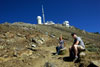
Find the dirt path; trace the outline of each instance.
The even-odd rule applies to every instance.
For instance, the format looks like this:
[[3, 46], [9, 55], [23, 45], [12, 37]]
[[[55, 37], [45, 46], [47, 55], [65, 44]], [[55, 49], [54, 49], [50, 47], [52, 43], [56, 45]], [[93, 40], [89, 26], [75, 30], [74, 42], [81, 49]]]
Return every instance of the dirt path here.
[[[37, 63], [41, 63], [40, 66], [41, 67], [41, 65], [44, 65], [46, 62], [52, 63], [58, 67], [74, 67], [74, 63], [73, 62], [64, 61], [64, 59], [65, 57], [68, 57], [69, 54], [68, 54], [68, 49], [67, 49], [67, 52], [66, 55], [57, 55], [57, 56], [53, 55], [53, 53], [55, 53], [57, 51], [55, 50], [55, 46], [47, 47], [46, 46], [40, 47], [39, 49], [43, 51], [41, 51], [43, 54], [44, 55], [44, 58], [39, 58], [39, 59], [43, 59], [41, 61]], [[38, 65], [38, 64], [35, 64]], [[39, 66], [36, 66], [39, 67]], [[38, 49], [38, 48], [37, 48]], [[41, 62], [42, 61], [42, 62]]]

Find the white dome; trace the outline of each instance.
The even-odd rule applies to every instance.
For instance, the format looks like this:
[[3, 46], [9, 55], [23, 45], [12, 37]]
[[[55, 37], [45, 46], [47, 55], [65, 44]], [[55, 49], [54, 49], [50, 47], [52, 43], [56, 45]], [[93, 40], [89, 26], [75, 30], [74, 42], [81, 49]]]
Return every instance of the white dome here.
[[37, 16], [37, 19], [41, 19], [41, 16]]
[[70, 21], [64, 21], [63, 24], [63, 26], [70, 27], [69, 22]]
[[69, 21], [64, 21], [64, 24], [69, 24]]

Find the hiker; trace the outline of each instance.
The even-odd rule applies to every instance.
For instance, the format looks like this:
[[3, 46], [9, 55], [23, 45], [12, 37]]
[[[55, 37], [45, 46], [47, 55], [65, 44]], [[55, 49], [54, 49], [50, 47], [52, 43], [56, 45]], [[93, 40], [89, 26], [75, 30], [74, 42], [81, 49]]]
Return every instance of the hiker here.
[[56, 48], [56, 55], [58, 55], [61, 49], [63, 49], [65, 45], [64, 43], [64, 39], [63, 41], [62, 37], [63, 36], [59, 37], [59, 42], [57, 47]]
[[73, 49], [74, 55], [75, 53], [74, 58], [77, 59], [78, 59], [78, 50], [84, 50], [85, 48], [84, 42], [83, 42], [81, 38], [76, 35], [76, 33], [72, 33], [71, 35], [74, 39], [73, 45], [69, 48], [69, 50], [70, 54]]

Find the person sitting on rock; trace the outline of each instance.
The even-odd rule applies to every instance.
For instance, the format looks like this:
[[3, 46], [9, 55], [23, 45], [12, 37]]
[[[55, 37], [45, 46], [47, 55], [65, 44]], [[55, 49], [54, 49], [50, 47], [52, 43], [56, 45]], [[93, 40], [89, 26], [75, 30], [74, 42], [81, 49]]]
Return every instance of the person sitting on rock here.
[[78, 50], [84, 50], [85, 48], [84, 42], [83, 42], [81, 38], [76, 35], [76, 33], [72, 33], [71, 35], [74, 39], [73, 45], [69, 48], [70, 54], [73, 49], [74, 53], [74, 56], [77, 61], [78, 58]]
[[59, 37], [59, 42], [57, 47], [56, 48], [56, 55], [58, 55], [61, 49], [63, 49], [65, 45], [64, 43], [64, 39], [63, 41], [62, 37], [63, 36]]

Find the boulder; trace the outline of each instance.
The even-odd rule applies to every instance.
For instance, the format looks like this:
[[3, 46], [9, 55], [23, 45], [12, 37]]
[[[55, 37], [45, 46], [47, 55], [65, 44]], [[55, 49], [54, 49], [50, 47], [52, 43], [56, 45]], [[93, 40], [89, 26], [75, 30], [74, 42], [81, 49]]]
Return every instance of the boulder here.
[[39, 44], [43, 44], [43, 41], [42, 40], [38, 40], [37, 44], [38, 43]]
[[31, 47], [34, 47], [35, 49], [36, 45], [34, 44], [33, 43]]
[[50, 37], [55, 38], [55, 35], [51, 34]]
[[15, 51], [14, 54], [14, 56], [19, 57], [29, 56], [32, 55], [33, 51], [32, 53], [32, 50], [29, 50], [25, 49], [20, 51]]
[[85, 60], [86, 56], [86, 52], [82, 51], [78, 53], [79, 58], [78, 59], [78, 60], [83, 61]]
[[44, 66], [45, 67], [57, 67], [54, 63], [46, 62]]
[[37, 39], [36, 38], [32, 38], [32, 42], [37, 43]]
[[32, 42], [39, 44], [43, 44], [44, 42], [43, 41], [45, 40], [41, 40], [36, 38], [32, 38]]
[[100, 60], [94, 60], [96, 61], [92, 61], [88, 67], [93, 67], [91, 66], [95, 67], [99, 67], [100, 65]]
[[86, 55], [86, 53], [85, 52], [81, 52], [80, 55], [80, 57], [85, 57]]
[[41, 41], [45, 42], [45, 39], [44, 38], [40, 38]]
[[14, 37], [14, 34], [13, 34], [9, 32], [8, 32], [3, 35], [7, 38], [11, 38]]
[[19, 37], [25, 37], [25, 35], [19, 33], [15, 34]]
[[60, 50], [59, 55], [65, 55], [67, 51], [66, 48], [64, 48]]

